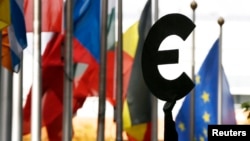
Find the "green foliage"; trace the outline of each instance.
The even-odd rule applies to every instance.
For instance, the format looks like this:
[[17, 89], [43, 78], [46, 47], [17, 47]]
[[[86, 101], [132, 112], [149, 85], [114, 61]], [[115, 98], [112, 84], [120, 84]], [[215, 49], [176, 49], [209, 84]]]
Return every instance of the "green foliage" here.
[[[250, 101], [246, 101], [248, 102], [244, 102], [241, 104], [241, 108], [243, 108], [245, 112], [246, 111], [250, 110]], [[250, 118], [250, 111], [247, 117], [249, 120]]]

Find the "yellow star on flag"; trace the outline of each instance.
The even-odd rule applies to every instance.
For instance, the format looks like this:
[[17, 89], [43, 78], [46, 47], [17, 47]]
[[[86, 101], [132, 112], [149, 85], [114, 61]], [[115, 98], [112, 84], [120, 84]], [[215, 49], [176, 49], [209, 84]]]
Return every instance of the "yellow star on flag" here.
[[203, 136], [200, 136], [199, 141], [205, 141], [205, 140]]
[[202, 95], [202, 100], [203, 98], [204, 103], [209, 102], [209, 92], [208, 94], [205, 90]]
[[178, 126], [179, 127], [181, 131], [185, 131], [185, 126], [183, 122], [180, 122]]
[[195, 83], [198, 84], [200, 84], [200, 76], [198, 75], [196, 75], [195, 79]]
[[202, 117], [205, 123], [206, 121], [206, 123], [210, 122], [210, 114], [206, 112], [202, 115], [204, 116]]
[[206, 138], [207, 136], [207, 129], [205, 128], [203, 128], [203, 133]]

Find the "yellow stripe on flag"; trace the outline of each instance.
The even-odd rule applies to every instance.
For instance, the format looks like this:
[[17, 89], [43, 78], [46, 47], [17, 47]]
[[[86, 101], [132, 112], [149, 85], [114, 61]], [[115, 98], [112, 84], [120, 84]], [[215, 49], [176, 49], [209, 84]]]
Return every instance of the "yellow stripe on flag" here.
[[123, 128], [126, 129], [131, 127], [131, 121], [130, 116], [129, 109], [128, 105], [127, 100], [125, 100], [123, 106]]
[[1, 30], [6, 27], [10, 24], [10, 1], [8, 0], [0, 0], [0, 30]]
[[145, 138], [144, 137], [147, 127], [147, 123], [135, 125], [132, 126], [131, 120], [130, 117], [129, 109], [128, 105], [127, 100], [124, 101], [123, 110], [123, 125], [124, 131], [135, 139], [139, 141], [141, 141]]
[[136, 51], [139, 38], [138, 32], [138, 28], [139, 22], [137, 22], [131, 26], [123, 35], [123, 50], [127, 53], [133, 58], [134, 58]]
[[[132, 125], [131, 119], [128, 102], [127, 103], [127, 99], [125, 99], [123, 105], [123, 128], [126, 133], [130, 136], [139, 141], [142, 141], [144, 138], [145, 133], [147, 129], [147, 123], [140, 124], [136, 125]], [[138, 45], [139, 38], [139, 34], [138, 30], [139, 22], [135, 22], [123, 35], [123, 49], [127, 54], [133, 58], [135, 57], [136, 52]]]
[[130, 116], [128, 104], [126, 99], [124, 102], [123, 109], [123, 125], [124, 131], [135, 139], [139, 141], [141, 141], [145, 138], [144, 137], [147, 127], [147, 123], [135, 125], [132, 126]]
[[141, 124], [135, 125], [130, 128], [124, 130], [128, 133], [126, 134], [128, 134], [138, 141], [140, 141], [144, 140], [144, 138], [147, 128], [147, 123], [145, 123]]
[[[123, 35], [123, 49], [127, 54], [133, 58], [134, 58], [136, 51], [139, 38], [138, 32], [138, 28], [139, 22], [137, 22], [128, 28], [128, 29]], [[128, 104], [126, 99], [125, 98], [123, 109], [123, 125], [124, 129], [129, 128], [132, 126], [131, 123], [129, 109]]]

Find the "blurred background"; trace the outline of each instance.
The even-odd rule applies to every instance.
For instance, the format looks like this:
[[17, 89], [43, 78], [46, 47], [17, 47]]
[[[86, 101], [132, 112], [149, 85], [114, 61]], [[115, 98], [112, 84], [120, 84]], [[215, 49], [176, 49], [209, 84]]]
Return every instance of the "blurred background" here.
[[[250, 101], [250, 67], [249, 63], [250, 57], [250, 7], [249, 9], [250, 1], [248, 0], [196, 0], [198, 6], [195, 12], [195, 72], [197, 73], [209, 50], [215, 41], [219, 37], [220, 31], [220, 27], [217, 21], [219, 17], [224, 17], [225, 22], [222, 28], [222, 64], [230, 85], [230, 90], [234, 98], [237, 122], [240, 124], [250, 124], [246, 119], [247, 113], [244, 112], [241, 107], [241, 103], [248, 101]], [[180, 63], [177, 67], [180, 71], [176, 71], [176, 66], [173, 70], [165, 70], [165, 66], [160, 66], [159, 69], [162, 75], [167, 79], [172, 79], [169, 77], [178, 76], [183, 71], [187, 73], [191, 78], [192, 52], [192, 36], [189, 36], [185, 43], [176, 36], [174, 36], [164, 40], [160, 48], [162, 49], [173, 48], [178, 48], [180, 51]], [[89, 97], [81, 109], [78, 110], [77, 115], [74, 120], [75, 126], [79, 125], [79, 130], [85, 130], [84, 135], [93, 138], [91, 133], [97, 129], [96, 121], [98, 113], [98, 97]], [[190, 6], [192, 0], [159, 0], [159, 18], [167, 14], [174, 13], [179, 13], [185, 15], [191, 19], [193, 18], [193, 11]], [[123, 0], [123, 33], [134, 23], [139, 20], [140, 15], [147, 0]], [[31, 65], [32, 59], [32, 50], [30, 46], [32, 43], [32, 36], [28, 34], [28, 48], [24, 50], [24, 76], [25, 83], [23, 91], [24, 95], [23, 99], [25, 104], [26, 95], [30, 89], [32, 81], [31, 75], [32, 73]], [[112, 121], [114, 116], [113, 108], [111, 104], [107, 103], [106, 111], [107, 125], [107, 130], [105, 131], [110, 138], [115, 138], [115, 126]], [[164, 114], [162, 109], [165, 102], [158, 100], [159, 135], [159, 140], [163, 140], [163, 133], [164, 129], [163, 124]], [[179, 100], [174, 108], [173, 113], [174, 119], [178, 112], [183, 100]], [[44, 33], [42, 34], [44, 41], [42, 46], [44, 51], [47, 37], [49, 40], [50, 33]], [[83, 136], [82, 134], [78, 136]]]

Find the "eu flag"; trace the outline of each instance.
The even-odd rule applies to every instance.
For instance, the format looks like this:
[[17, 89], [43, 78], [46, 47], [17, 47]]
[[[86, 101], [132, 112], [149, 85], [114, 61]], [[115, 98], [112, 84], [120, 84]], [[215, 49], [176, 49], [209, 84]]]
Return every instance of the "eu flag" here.
[[[196, 82], [195, 89], [195, 113], [194, 118], [195, 116], [194, 127], [195, 128], [194, 135], [194, 140], [201, 141], [207, 141], [207, 129], [209, 124], [217, 124], [218, 94], [218, 74], [219, 52], [219, 39], [217, 39], [213, 46], [210, 50], [201, 67], [195, 79], [195, 84]], [[188, 141], [190, 138], [190, 98], [190, 94], [185, 97], [185, 99], [183, 103], [176, 118], [176, 128], [178, 135], [179, 141]], [[232, 95], [230, 94], [229, 85], [223, 69], [222, 69], [222, 124], [236, 124], [234, 109], [234, 103]]]

